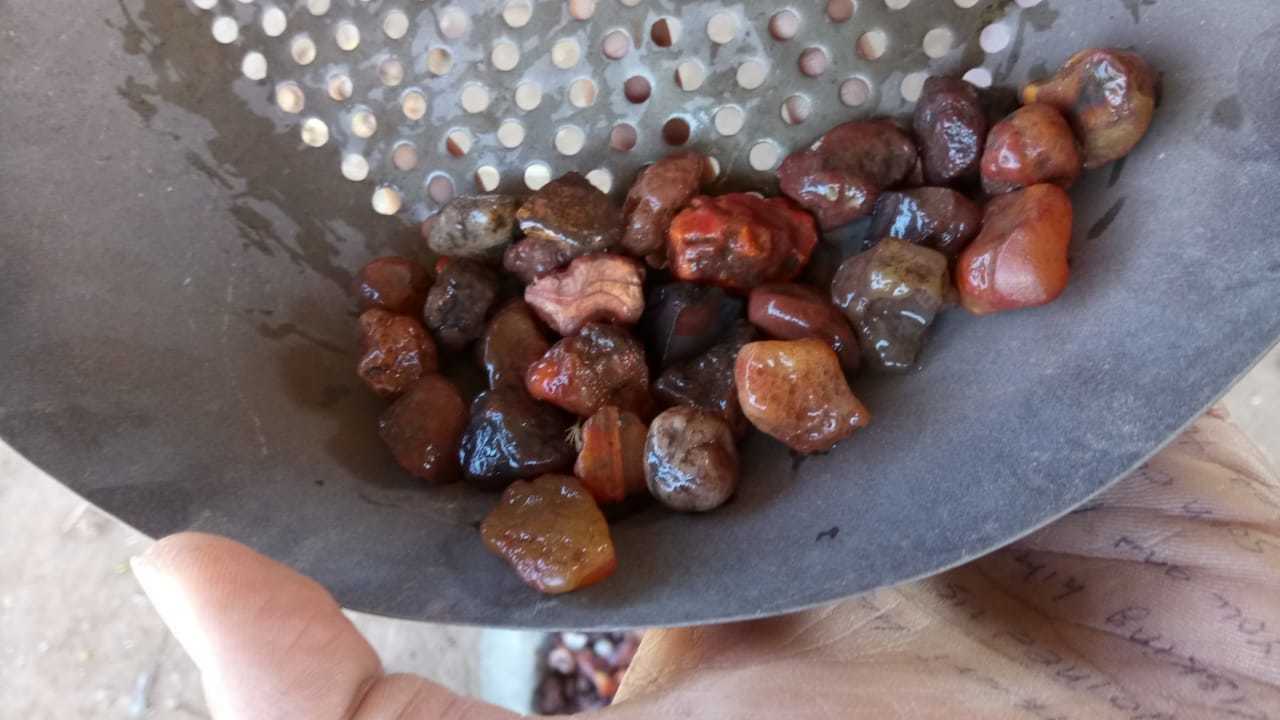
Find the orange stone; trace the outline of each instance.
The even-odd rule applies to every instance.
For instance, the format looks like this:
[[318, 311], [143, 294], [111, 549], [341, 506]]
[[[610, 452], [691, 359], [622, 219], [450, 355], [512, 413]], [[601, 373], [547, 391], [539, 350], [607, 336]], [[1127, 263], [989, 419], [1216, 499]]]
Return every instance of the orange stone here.
[[835, 444], [869, 423], [870, 413], [849, 388], [836, 354], [826, 342], [818, 339], [748, 343], [738, 354], [735, 369], [739, 400], [746, 417], [755, 427], [802, 453], [829, 451]]
[[975, 314], [982, 315], [1043, 305], [1055, 300], [1066, 288], [1069, 277], [1068, 252], [1072, 229], [1072, 207], [1068, 195], [1060, 187], [1050, 184], [1039, 184], [997, 197], [986, 206], [981, 233], [960, 257], [955, 270], [955, 281], [962, 307]]
[[487, 547], [508, 562], [524, 582], [543, 593], [561, 594], [602, 581], [616, 569], [616, 555], [605, 518], [589, 493], [576, 478], [559, 475], [544, 475], [532, 481], [515, 481], [505, 490], [498, 505], [482, 521], [481, 534]]
[[644, 449], [648, 428], [637, 416], [613, 406], [605, 406], [582, 425], [582, 447], [574, 468], [575, 474], [597, 502], [620, 502], [629, 495], [644, 491], [646, 487], [644, 468]]

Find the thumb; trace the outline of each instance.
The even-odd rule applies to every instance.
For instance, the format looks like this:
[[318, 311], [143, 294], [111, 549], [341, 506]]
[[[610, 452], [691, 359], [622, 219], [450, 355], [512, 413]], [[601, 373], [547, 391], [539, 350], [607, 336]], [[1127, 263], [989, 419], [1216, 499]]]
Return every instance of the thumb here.
[[333, 598], [316, 582], [229, 539], [196, 533], [184, 533], [164, 538], [131, 562], [133, 571], [157, 611], [200, 670], [209, 707], [216, 720], [307, 718], [314, 720], [509, 720], [516, 716], [487, 704], [464, 699], [425, 679], [407, 675], [385, 675], [374, 651], [340, 610]]

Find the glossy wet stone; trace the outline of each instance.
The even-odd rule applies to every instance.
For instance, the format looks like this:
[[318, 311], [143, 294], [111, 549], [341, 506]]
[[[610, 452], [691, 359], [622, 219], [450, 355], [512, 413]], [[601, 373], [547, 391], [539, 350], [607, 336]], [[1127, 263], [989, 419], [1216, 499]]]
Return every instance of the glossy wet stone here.
[[956, 285], [962, 307], [980, 315], [1041, 305], [1054, 301], [1065, 289], [1070, 275], [1068, 252], [1073, 224], [1071, 203], [1067, 194], [1055, 185], [1041, 184], [998, 197], [988, 204], [981, 233], [960, 258], [955, 271]]
[[977, 205], [962, 194], [952, 189], [939, 187], [924, 187], [882, 194], [878, 202], [869, 233], [872, 243], [891, 237], [937, 250], [950, 258], [957, 256], [977, 234], [981, 225], [982, 211]]
[[561, 594], [600, 582], [612, 574], [617, 565], [612, 539], [604, 517], [590, 495], [574, 477], [559, 475], [544, 475], [530, 482], [518, 481], [506, 489], [498, 505], [482, 521], [480, 533], [489, 550], [504, 558], [526, 584], [546, 594]]
[[427, 240], [429, 248], [437, 254], [450, 257], [464, 257], [493, 262], [500, 260], [507, 246], [516, 238], [516, 212], [523, 202], [520, 198], [509, 195], [488, 194], [456, 197], [443, 207], [432, 221]]
[[735, 371], [740, 404], [748, 420], [758, 429], [801, 453], [825, 452], [869, 423], [871, 415], [850, 389], [834, 352], [826, 343], [815, 339], [786, 341], [763, 341], [746, 344], [738, 354]]
[[500, 490], [515, 480], [533, 478], [546, 473], [569, 471], [576, 454], [567, 437], [574, 420], [556, 407], [534, 400], [523, 389], [503, 386], [480, 394], [472, 403], [470, 420], [461, 440], [459, 455], [460, 463], [469, 483], [483, 490]]
[[876, 371], [906, 372], [914, 366], [927, 337], [928, 330], [948, 299], [950, 284], [947, 258], [934, 250], [889, 237], [870, 249], [845, 261], [832, 281], [831, 294], [833, 302], [842, 309], [857, 333], [865, 364]]
[[748, 193], [735, 193], [716, 197], [698, 196], [673, 220], [669, 232], [668, 255], [672, 273], [681, 280], [715, 285], [736, 290], [747, 290], [765, 282], [786, 281], [794, 278], [803, 270], [817, 242], [817, 233], [812, 217], [785, 198], [764, 198]]
[[813, 213], [823, 230], [835, 229], [872, 212], [879, 193], [905, 181], [918, 164], [916, 146], [910, 137], [891, 121], [880, 119], [844, 123], [830, 130], [808, 148], [788, 156], [777, 171], [782, 192]]

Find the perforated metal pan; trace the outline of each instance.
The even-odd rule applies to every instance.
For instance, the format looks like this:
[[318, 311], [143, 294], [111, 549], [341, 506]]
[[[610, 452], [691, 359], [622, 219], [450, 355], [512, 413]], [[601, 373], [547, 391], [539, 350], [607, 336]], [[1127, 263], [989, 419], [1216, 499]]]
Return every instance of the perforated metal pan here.
[[[509, 161], [494, 142], [506, 110], [475, 114], [470, 152], [455, 158], [444, 144], [421, 144], [416, 169], [396, 172], [371, 152], [369, 178], [357, 184], [339, 173], [343, 153], [356, 152], [338, 114], [305, 83], [306, 105], [333, 122], [328, 144], [304, 146], [297, 117], [275, 109], [275, 84], [241, 74], [255, 25], [241, 24], [230, 47], [211, 38], [212, 15], [168, 0], [124, 0], [110, 5], [48, 0], [0, 6], [0, 436], [89, 500], [153, 536], [190, 528], [230, 535], [317, 577], [351, 608], [426, 620], [532, 627], [667, 625], [761, 616], [805, 607], [947, 568], [1014, 539], [1074, 507], [1149, 455], [1228, 387], [1280, 334], [1280, 205], [1274, 197], [1280, 178], [1280, 14], [1271, 0], [1243, 0], [1224, 6], [1168, 0], [1048, 0], [1025, 10], [1005, 1], [961, 11], [951, 0], [914, 0], [902, 13], [935, 9], [950, 22], [985, 13], [954, 36], [955, 52], [931, 63], [918, 47], [930, 23], [899, 21], [879, 0], [862, 0], [848, 22], [829, 27], [805, 4], [792, 6], [817, 40], [773, 41], [767, 23], [781, 5], [641, 2], [633, 32], [639, 39], [650, 17], [731, 10], [777, 67], [793, 63], [810, 43], [832, 49], [825, 74], [746, 92], [720, 70], [729, 45], [709, 47], [703, 89], [686, 99], [643, 38], [626, 61], [651, 68], [652, 110], [620, 105], [606, 69], [595, 111], [527, 122], [526, 141]], [[421, 249], [414, 220], [432, 209], [423, 181], [442, 172], [463, 192], [480, 164], [499, 166], [501, 183], [520, 183], [528, 162], [545, 161], [550, 172], [605, 167], [621, 189], [640, 162], [665, 152], [660, 128], [672, 114], [687, 114], [691, 146], [717, 150], [726, 183], [767, 184], [750, 164], [750, 147], [765, 138], [783, 154], [839, 119], [896, 108], [888, 91], [912, 73], [990, 69], [998, 86], [1045, 74], [1078, 48], [1097, 45], [1135, 47], [1163, 72], [1163, 101], [1150, 135], [1126, 162], [1093, 173], [1073, 191], [1078, 226], [1072, 246], [1073, 282], [1061, 300], [1044, 308], [980, 319], [953, 311], [942, 318], [916, 374], [862, 381], [856, 389], [877, 415], [872, 427], [831, 454], [797, 463], [775, 443], [757, 437], [745, 450], [747, 473], [738, 497], [721, 511], [697, 518], [649, 509], [615, 524], [620, 570], [599, 587], [553, 599], [527, 589], [478, 540], [474, 525], [494, 500], [461, 487], [426, 489], [397, 471], [373, 430], [380, 403], [363, 392], [353, 374], [352, 312], [345, 291], [352, 272], [372, 256]], [[881, 78], [853, 45], [874, 22], [907, 58]], [[749, 109], [734, 154], [716, 138], [714, 108], [768, 96]], [[599, 134], [631, 116], [639, 124], [636, 148], [620, 157], [598, 144]], [[992, 55], [975, 50], [975, 31], [1006, 21], [1010, 43]], [[522, 57], [551, 49], [558, 20], [522, 34]], [[585, 146], [576, 157], [557, 154], [554, 128], [580, 124]], [[397, 105], [379, 104], [378, 147], [393, 147], [410, 128], [381, 115]], [[809, 120], [787, 126], [778, 103], [800, 92], [812, 102]], [[840, 104], [840, 86], [859, 73], [868, 79], [866, 108]], [[400, 189], [399, 215], [383, 217], [370, 210], [380, 184]], [[415, 66], [432, 41], [403, 48], [413, 82], [431, 83]], [[284, 3], [289, 28], [310, 28], [306, 6]], [[394, 9], [380, 2], [335, 3], [354, 15]], [[487, 54], [478, 40], [453, 59], [462, 66]], [[584, 49], [606, 30], [586, 21]], [[263, 46], [269, 67], [282, 63], [277, 45]], [[436, 5], [406, 2], [418, 18]], [[220, 0], [236, 18], [252, 9]]]

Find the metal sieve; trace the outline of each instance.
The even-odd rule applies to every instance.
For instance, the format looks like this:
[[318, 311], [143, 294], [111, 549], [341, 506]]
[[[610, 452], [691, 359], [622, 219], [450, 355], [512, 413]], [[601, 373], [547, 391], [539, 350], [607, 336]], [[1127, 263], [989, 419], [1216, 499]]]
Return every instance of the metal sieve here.
[[710, 156], [716, 183], [767, 188], [780, 159], [827, 128], [850, 118], [907, 111], [929, 74], [960, 73], [976, 85], [987, 87], [1008, 57], [1019, 14], [1042, 0], [835, 0], [802, 3], [650, 0], [589, 0], [458, 3], [403, 0], [299, 0], [188, 0], [191, 9], [208, 17], [211, 35], [239, 59], [242, 74], [271, 92], [269, 111], [298, 129], [302, 148], [331, 153], [333, 170], [354, 183], [353, 192], [368, 193], [374, 211], [422, 220], [456, 193], [534, 189], [568, 170], [582, 171], [601, 191], [623, 191], [639, 168], [682, 145]]
[[[74, 491], [152, 537], [190, 528], [236, 538], [318, 579], [347, 607], [424, 620], [546, 628], [674, 625], [763, 616], [822, 603], [941, 570], [1010, 542], [1081, 503], [1141, 462], [1209, 404], [1280, 337], [1280, 208], [1273, 189], [1280, 185], [1280, 19], [1275, 0], [1236, 0], [1226, 9], [1173, 0], [1048, 0], [1026, 9], [1009, 0], [960, 7], [952, 0], [860, 0], [844, 23], [831, 20], [825, 2], [726, 4], [598, 0], [589, 20], [575, 20], [563, 2], [536, 2], [524, 27], [509, 27], [502, 4], [468, 2], [463, 35], [448, 39], [439, 28], [447, 5], [411, 0], [333, 1], [317, 16], [308, 2], [218, 0], [195, 12], [176, 0], [43, 0], [0, 5], [0, 437]], [[533, 179], [604, 167], [621, 193], [640, 164], [668, 152], [663, 128], [675, 115], [690, 125], [686, 143], [718, 158], [721, 187], [768, 188], [773, 173], [752, 169], [751, 149], [764, 139], [782, 156], [842, 120], [909, 107], [901, 88], [911, 73], [959, 73], [1006, 88], [1053, 71], [1072, 51], [1091, 46], [1133, 47], [1163, 73], [1163, 101], [1148, 136], [1124, 162], [1085, 175], [1072, 192], [1076, 220], [1068, 291], [1049, 307], [982, 318], [949, 312], [937, 322], [917, 373], [856, 378], [854, 388], [876, 419], [857, 439], [800, 463], [759, 434], [741, 448], [744, 476], [732, 503], [697, 519], [649, 507], [613, 523], [620, 570], [605, 583], [555, 599], [530, 590], [477, 540], [475, 527], [495, 499], [461, 484], [427, 488], [398, 468], [375, 430], [384, 405], [355, 378], [350, 280], [372, 256], [423, 252], [415, 220], [436, 208], [429, 185], [470, 193], [484, 177], [521, 191], [530, 163], [546, 163]], [[370, 198], [383, 185], [402, 193], [397, 216], [372, 213]], [[551, 50], [569, 36], [581, 51], [573, 70], [555, 68]], [[941, 25], [951, 30], [951, 51], [930, 59], [924, 39]], [[292, 80], [300, 91], [300, 113], [278, 110], [276, 87]], [[474, 81], [490, 93], [484, 112], [466, 113], [461, 94]], [[713, 43], [707, 24], [723, 11], [736, 18], [729, 42]], [[738, 84], [739, 67], [754, 57], [768, 72], [752, 91]], [[493, 67], [494, 46], [506, 39], [521, 53], [509, 72]], [[583, 131], [577, 155], [559, 153], [555, 140], [565, 124]], [[418, 121], [403, 118], [403, 93], [416, 86], [427, 102]], [[538, 107], [522, 111], [515, 93], [526, 78], [543, 88]], [[606, 36], [624, 29], [629, 52], [616, 61], [603, 55]], [[580, 109], [569, 100], [580, 77], [595, 82], [595, 101]], [[793, 94], [807, 99], [809, 115], [790, 125], [781, 108]], [[329, 134], [319, 149], [303, 142], [303, 125], [314, 116]], [[625, 80], [639, 74], [650, 86], [647, 102], [628, 102]], [[824, 72], [807, 76], [801, 58], [813, 46], [827, 54]], [[330, 100], [328, 77], [336, 71], [351, 79], [348, 99]], [[392, 55], [404, 65], [400, 85], [384, 85], [379, 71]], [[610, 148], [619, 122], [637, 131], [629, 153]], [[520, 122], [521, 142], [508, 150], [498, 136], [504, 120]], [[290, 47], [305, 32], [317, 57], [299, 66]], [[351, 131], [359, 105], [377, 122], [367, 139]], [[365, 180], [342, 178], [344, 156], [368, 163]], [[336, 44], [344, 19], [360, 33], [351, 52]], [[413, 169], [393, 164], [400, 142], [413, 143]], [[305, 137], [318, 144], [324, 133], [314, 121]]]

